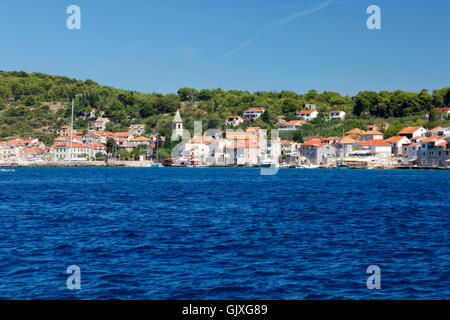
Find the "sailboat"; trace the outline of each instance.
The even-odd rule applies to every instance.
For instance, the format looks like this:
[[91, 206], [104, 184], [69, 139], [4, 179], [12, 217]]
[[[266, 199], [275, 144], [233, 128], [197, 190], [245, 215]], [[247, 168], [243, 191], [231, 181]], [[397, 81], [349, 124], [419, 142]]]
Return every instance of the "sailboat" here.
[[156, 141], [156, 150], [157, 148], [156, 157], [156, 163], [152, 165], [151, 164], [151, 168], [160, 168], [164, 166], [159, 162], [159, 138], [158, 140], [159, 133], [158, 126], [157, 124]]

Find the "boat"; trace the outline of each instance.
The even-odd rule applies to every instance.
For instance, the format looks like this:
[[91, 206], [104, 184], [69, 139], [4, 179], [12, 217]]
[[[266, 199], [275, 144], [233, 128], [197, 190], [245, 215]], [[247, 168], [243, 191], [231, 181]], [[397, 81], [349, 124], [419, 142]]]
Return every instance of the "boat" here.
[[296, 169], [316, 169], [320, 167], [318, 165], [310, 164], [308, 165], [304, 165], [296, 166]]
[[278, 168], [281, 166], [277, 163], [269, 160], [264, 160], [266, 161], [263, 161], [261, 165], [258, 167], [263, 168]]
[[157, 123], [156, 130], [156, 163], [153, 164], [149, 167], [154, 168], [160, 168], [164, 167], [162, 163], [160, 163], [159, 158], [159, 135], [158, 124], [160, 123]]
[[340, 161], [332, 168], [335, 169], [346, 169], [348, 168], [344, 160]]
[[0, 172], [15, 172], [15, 169], [0, 169]]

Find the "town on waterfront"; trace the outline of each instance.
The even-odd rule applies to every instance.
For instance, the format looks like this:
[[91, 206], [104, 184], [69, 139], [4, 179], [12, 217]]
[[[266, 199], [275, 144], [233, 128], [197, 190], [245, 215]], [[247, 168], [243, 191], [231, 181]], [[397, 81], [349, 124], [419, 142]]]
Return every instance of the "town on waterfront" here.
[[[254, 126], [233, 130], [245, 121], [252, 122], [261, 117], [265, 112], [264, 107], [251, 107], [241, 115], [228, 116], [226, 122], [227, 131], [209, 130], [190, 139], [189, 131], [183, 129], [183, 120], [178, 109], [173, 119], [171, 137], [160, 136], [156, 133], [148, 135], [144, 124], [132, 124], [125, 132], [112, 132], [105, 130], [111, 120], [103, 115], [101, 111], [92, 108], [83, 115], [90, 129], [84, 130], [74, 129], [72, 124], [61, 126], [57, 131], [57, 135], [52, 145], [47, 145], [35, 137], [7, 137], [0, 141], [0, 166], [8, 167], [21, 166], [131, 166], [146, 167], [160, 164], [158, 149], [158, 143], [164, 143], [167, 138], [178, 143], [172, 150], [172, 157], [162, 158], [161, 162], [166, 166], [223, 167], [258, 167], [269, 163], [281, 168], [351, 168], [368, 169], [407, 168], [450, 169], [450, 126], [438, 126], [428, 130], [421, 126], [406, 126], [389, 138], [384, 137], [389, 124], [377, 124], [369, 125], [364, 129], [354, 128], [337, 136], [325, 136], [315, 135], [302, 138], [303, 142], [279, 138], [279, 132], [294, 132], [305, 124], [319, 117], [316, 104], [305, 104], [301, 111], [296, 112], [297, 120], [285, 121], [282, 117], [271, 133], [278, 132], [277, 137], [267, 137], [267, 130]], [[345, 122], [346, 112], [342, 110], [333, 110], [324, 115], [326, 121]], [[450, 107], [435, 109], [439, 113], [442, 121], [450, 115]]]

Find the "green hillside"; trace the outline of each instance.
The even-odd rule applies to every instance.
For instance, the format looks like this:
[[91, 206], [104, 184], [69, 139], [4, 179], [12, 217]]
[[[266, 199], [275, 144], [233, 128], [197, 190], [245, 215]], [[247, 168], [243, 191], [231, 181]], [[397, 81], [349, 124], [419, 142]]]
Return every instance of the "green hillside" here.
[[[101, 113], [112, 120], [107, 130], [116, 131], [128, 130], [129, 125], [136, 123], [145, 123], [147, 133], [153, 132], [158, 122], [161, 134], [168, 135], [170, 131], [170, 123], [176, 110], [180, 108], [186, 129], [192, 130], [194, 120], [204, 120], [204, 128], [214, 128], [225, 129], [224, 124], [227, 117], [231, 115], [241, 115], [248, 107], [264, 107], [268, 112], [256, 121], [245, 121], [242, 127], [253, 126], [272, 128], [277, 124], [281, 116], [286, 120], [296, 119], [295, 112], [301, 109], [303, 103], [312, 103], [317, 105], [320, 116], [297, 132], [292, 134], [298, 140], [307, 135], [318, 134], [328, 136], [342, 134], [342, 123], [336, 120], [327, 123], [323, 118], [327, 111], [339, 109], [347, 112], [345, 130], [355, 127], [365, 128], [368, 123], [391, 124], [388, 134], [394, 134], [405, 124], [429, 127], [448, 124], [448, 120], [438, 123], [435, 108], [448, 106], [450, 102], [450, 87], [432, 91], [431, 95], [425, 89], [417, 93], [399, 91], [391, 92], [384, 91], [378, 92], [366, 91], [358, 93], [355, 97], [343, 96], [336, 92], [326, 91], [319, 93], [314, 90], [301, 94], [290, 91], [272, 92], [223, 91], [222, 89], [202, 90], [183, 88], [176, 93], [164, 94], [129, 91], [100, 85], [91, 80], [84, 81], [39, 73], [28, 73], [21, 71], [0, 71], [0, 138], [11, 136], [39, 136], [45, 143], [50, 143], [56, 135], [56, 131], [61, 125], [68, 124], [70, 112], [70, 100], [75, 97], [76, 129], [87, 129], [88, 121], [83, 119], [84, 113], [92, 108], [96, 109], [97, 114]], [[430, 114], [430, 123], [424, 120], [426, 114]]]

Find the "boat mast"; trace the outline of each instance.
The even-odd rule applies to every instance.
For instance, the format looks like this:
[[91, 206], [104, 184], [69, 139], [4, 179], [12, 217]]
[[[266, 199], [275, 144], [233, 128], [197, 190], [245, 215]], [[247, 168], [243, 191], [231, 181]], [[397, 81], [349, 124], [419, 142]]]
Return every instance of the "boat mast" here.
[[72, 105], [71, 114], [70, 131], [70, 141], [69, 158], [69, 163], [72, 159], [72, 154], [73, 136], [73, 126], [74, 108], [74, 98], [72, 98]]
[[158, 138], [159, 132], [158, 128], [158, 124], [157, 122], [156, 133], [156, 141], [157, 153], [157, 157], [156, 158], [158, 164], [159, 162], [159, 143]]

